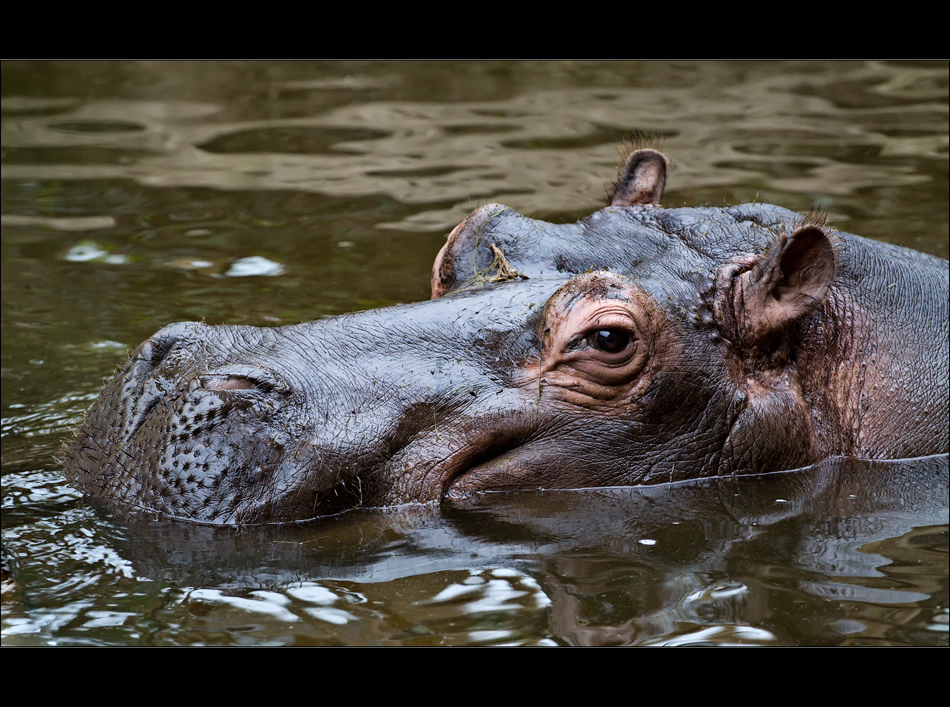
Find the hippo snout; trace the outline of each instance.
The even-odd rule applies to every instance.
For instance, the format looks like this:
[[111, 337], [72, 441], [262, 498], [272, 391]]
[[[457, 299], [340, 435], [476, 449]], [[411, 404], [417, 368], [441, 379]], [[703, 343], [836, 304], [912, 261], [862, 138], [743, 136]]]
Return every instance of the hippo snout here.
[[[279, 374], [280, 361], [267, 366], [235, 348], [239, 341], [252, 348], [269, 339], [266, 331], [248, 327], [218, 328], [189, 321], [167, 326], [142, 343], [130, 356], [122, 371], [108, 384], [88, 414], [85, 425], [67, 450], [67, 461], [78, 485], [95, 498], [121, 498], [129, 508], [213, 524], [271, 521], [269, 484], [292, 488], [286, 477], [302, 478], [298, 466], [309, 464], [304, 449], [310, 436], [295, 433], [293, 418], [306, 406], [287, 376]], [[108, 437], [114, 441], [104, 446], [101, 440]]]

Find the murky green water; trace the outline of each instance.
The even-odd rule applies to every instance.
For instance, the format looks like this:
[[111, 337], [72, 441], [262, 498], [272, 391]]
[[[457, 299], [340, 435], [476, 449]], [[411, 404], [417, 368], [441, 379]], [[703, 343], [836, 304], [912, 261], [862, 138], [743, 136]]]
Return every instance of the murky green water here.
[[[635, 130], [657, 135], [674, 164], [666, 206], [766, 201], [802, 211], [820, 207], [843, 230], [948, 257], [948, 63], [279, 63], [2, 63], [2, 531], [17, 583], [3, 593], [2, 637], [5, 645], [639, 644], [948, 645], [947, 459], [896, 470], [839, 468], [733, 486], [695, 484], [655, 489], [494, 497], [473, 508], [410, 507], [384, 512], [357, 512], [293, 531], [216, 531], [177, 524], [116, 522], [88, 507], [62, 478], [56, 452], [125, 351], [172, 320], [278, 325], [427, 298], [430, 263], [450, 229], [475, 206], [493, 200], [546, 220], [571, 221], [599, 207], [619, 161], [616, 144]], [[869, 473], [880, 483], [855, 483]]]

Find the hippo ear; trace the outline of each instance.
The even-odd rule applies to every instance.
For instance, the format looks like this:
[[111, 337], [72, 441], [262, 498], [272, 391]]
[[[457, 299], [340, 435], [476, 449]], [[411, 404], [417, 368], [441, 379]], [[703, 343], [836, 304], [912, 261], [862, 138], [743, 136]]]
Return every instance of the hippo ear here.
[[659, 203], [662, 198], [665, 187], [668, 169], [668, 159], [661, 153], [652, 149], [639, 149], [632, 152], [627, 159], [610, 196], [609, 205], [614, 206], [654, 205]]
[[782, 234], [766, 254], [751, 269], [744, 272], [736, 279], [732, 295], [732, 308], [739, 341], [745, 346], [759, 348], [770, 348], [773, 340], [793, 324], [819, 308], [827, 296], [835, 275], [835, 255], [831, 241], [819, 225], [805, 225], [788, 236]]

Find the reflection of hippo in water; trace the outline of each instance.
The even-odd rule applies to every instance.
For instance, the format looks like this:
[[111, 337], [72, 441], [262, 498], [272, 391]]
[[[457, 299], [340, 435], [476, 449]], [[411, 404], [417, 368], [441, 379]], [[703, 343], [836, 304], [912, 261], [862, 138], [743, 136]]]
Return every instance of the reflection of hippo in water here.
[[881, 460], [948, 452], [948, 263], [928, 255], [835, 232], [816, 220], [771, 205], [669, 209], [656, 208], [665, 184], [667, 161], [658, 151], [639, 150], [630, 155], [608, 207], [572, 225], [555, 225], [526, 218], [500, 205], [481, 206], [456, 228], [434, 264], [432, 301], [277, 328], [174, 323], [144, 342], [102, 393], [66, 454], [66, 474], [88, 494], [111, 507], [148, 510], [198, 522], [235, 524], [302, 520], [351, 508], [456, 498], [478, 491], [647, 484], [688, 478], [797, 468], [837, 455]]

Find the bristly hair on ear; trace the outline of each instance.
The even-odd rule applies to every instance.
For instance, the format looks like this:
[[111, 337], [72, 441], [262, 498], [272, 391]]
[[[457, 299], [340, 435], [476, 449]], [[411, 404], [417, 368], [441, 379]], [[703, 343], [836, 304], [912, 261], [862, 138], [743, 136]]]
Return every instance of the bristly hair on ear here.
[[627, 163], [627, 158], [638, 150], [655, 150], [663, 153], [663, 138], [659, 133], [652, 130], [632, 130], [617, 146], [617, 153], [620, 157], [620, 161], [616, 164], [617, 177], [606, 190], [607, 196], [606, 204], [610, 204], [616, 194], [623, 177], [623, 170]]
[[624, 177], [624, 169], [628, 159], [633, 152], [642, 149], [650, 149], [662, 152], [662, 136], [656, 131], [636, 129], [630, 132], [617, 147], [619, 161], [616, 165], [617, 177], [606, 190], [606, 204], [611, 204]]
[[841, 242], [836, 230], [831, 224], [832, 217], [826, 212], [817, 207], [801, 215], [786, 229], [786, 233], [790, 235], [796, 231], [802, 229], [809, 227], [814, 227], [824, 232], [831, 247], [833, 254], [838, 257], [841, 246]]
[[665, 190], [670, 168], [669, 159], [661, 152], [652, 148], [638, 148], [630, 152], [619, 172], [617, 180], [608, 196], [607, 207], [651, 208], [660, 204]]
[[794, 224], [793, 230], [809, 226], [813, 226], [823, 230], [830, 227], [831, 217], [819, 208], [815, 207], [807, 213], [801, 214], [801, 219]]
[[637, 129], [630, 132], [617, 148], [620, 158], [618, 169], [621, 169], [627, 158], [634, 151], [638, 149], [653, 149], [658, 151], [662, 151], [662, 135], [657, 131]]

